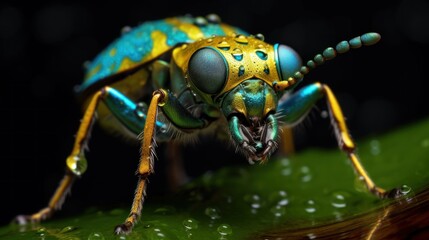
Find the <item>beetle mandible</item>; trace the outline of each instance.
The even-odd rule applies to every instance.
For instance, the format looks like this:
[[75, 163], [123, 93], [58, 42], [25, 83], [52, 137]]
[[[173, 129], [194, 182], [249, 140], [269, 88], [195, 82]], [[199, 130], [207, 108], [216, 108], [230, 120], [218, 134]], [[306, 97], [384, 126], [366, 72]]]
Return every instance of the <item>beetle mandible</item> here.
[[[15, 218], [19, 223], [36, 222], [47, 218], [60, 208], [75, 179], [85, 172], [87, 165], [84, 153], [92, 125], [96, 118], [103, 127], [134, 137], [141, 134], [141, 155], [137, 173], [138, 181], [130, 213], [123, 223], [113, 228], [116, 234], [130, 233], [140, 216], [148, 177], [154, 170], [155, 141], [161, 142], [172, 139], [179, 141], [214, 132], [227, 132], [238, 149], [252, 164], [256, 162], [265, 163], [278, 146], [280, 122], [289, 127], [294, 126], [302, 120], [319, 99], [325, 98], [339, 148], [345, 152], [357, 174], [370, 192], [380, 198], [395, 198], [401, 195], [400, 189], [385, 190], [377, 186], [368, 175], [355, 152], [355, 144], [348, 131], [344, 117], [334, 94], [326, 84], [317, 82], [304, 87], [298, 91], [293, 91], [311, 69], [351, 49], [376, 44], [380, 39], [379, 33], [367, 33], [349, 40], [338, 43], [335, 48], [329, 47], [302, 66], [299, 55], [287, 45], [266, 43], [262, 34], [251, 35], [240, 29], [221, 22], [217, 15], [211, 14], [205, 17], [182, 16], [146, 22], [126, 32], [103, 51], [89, 64], [84, 81], [76, 90], [85, 109], [71, 154], [66, 159], [67, 171], [46, 207], [31, 215], [20, 215]], [[141, 100], [149, 97], [149, 104]]]

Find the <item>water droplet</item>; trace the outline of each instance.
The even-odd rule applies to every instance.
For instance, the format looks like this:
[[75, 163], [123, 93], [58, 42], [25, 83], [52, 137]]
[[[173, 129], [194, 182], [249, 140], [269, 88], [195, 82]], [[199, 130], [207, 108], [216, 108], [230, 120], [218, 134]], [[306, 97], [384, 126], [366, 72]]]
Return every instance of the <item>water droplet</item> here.
[[247, 202], [259, 202], [260, 200], [260, 196], [256, 194], [249, 194], [244, 196], [244, 200]]
[[159, 129], [161, 133], [166, 133], [168, 130], [168, 128], [166, 124], [162, 125]]
[[63, 228], [58, 232], [61, 233], [67, 233], [73, 231], [77, 229], [77, 227], [73, 226], [67, 226]]
[[203, 17], [199, 17], [195, 18], [195, 24], [199, 26], [203, 26], [207, 25], [207, 20]]
[[309, 167], [307, 166], [302, 166], [300, 170], [302, 174], [303, 173], [309, 173], [310, 171]]
[[282, 166], [289, 166], [290, 164], [290, 160], [287, 158], [283, 158], [279, 161]]
[[287, 197], [287, 192], [283, 190], [281, 190], [270, 194], [269, 199], [270, 202], [277, 205], [284, 206], [288, 205], [289, 201]]
[[[167, 239], [177, 239], [177, 236], [169, 229], [167, 224], [159, 224], [157, 227], [157, 224], [153, 223], [155, 224], [150, 224], [145, 226], [145, 232], [147, 233], [147, 237], [143, 239], [152, 239], [156, 240]], [[157, 221], [152, 221], [155, 222], [159, 222]]]
[[242, 64], [239, 68], [238, 76], [242, 76], [244, 74], [245, 70], [244, 66]]
[[88, 237], [88, 240], [103, 240], [105, 239], [102, 233], [100, 232], [93, 232], [95, 233], [91, 233]]
[[313, 233], [308, 233], [307, 235], [308, 239], [315, 239], [318, 237]]
[[380, 146], [380, 142], [377, 140], [371, 140], [370, 142], [370, 146], [371, 150], [370, 151], [372, 155], [379, 155], [381, 151]]
[[46, 228], [42, 227], [38, 229], [37, 229], [36, 233], [40, 236], [38, 237], [43, 237], [41, 238], [45, 237], [47, 231]]
[[251, 209], [249, 210], [255, 215], [262, 206], [262, 202], [260, 196], [256, 194], [249, 194], [244, 196], [244, 201], [248, 203]]
[[210, 38], [208, 39], [207, 40], [208, 44], [209, 43], [213, 42], [213, 40], [214, 39]]
[[264, 41], [265, 38], [263, 34], [259, 33], [255, 35], [255, 38], [260, 39], [258, 40]]
[[354, 182], [354, 186], [356, 190], [357, 191], [362, 192], [366, 192], [367, 190], [365, 183], [364, 178], [363, 176], [360, 176], [356, 177]]
[[217, 229], [218, 233], [223, 236], [231, 235], [232, 233], [232, 227], [228, 224], [221, 224]]
[[196, 229], [198, 228], [198, 224], [197, 220], [190, 218], [185, 220], [182, 222], [183, 226], [187, 229], [186, 230]]
[[166, 235], [161, 231], [162, 230], [158, 228], [154, 228], [153, 230], [155, 234], [155, 239], [166, 239]]
[[325, 119], [328, 117], [329, 117], [329, 115], [328, 111], [324, 110], [322, 112], [321, 110], [320, 116]]
[[215, 14], [211, 13], [213, 14], [208, 14], [206, 17], [206, 18], [208, 22], [217, 24], [221, 22], [221, 18], [216, 14]]
[[429, 146], [429, 139], [425, 139], [421, 142], [421, 146], [424, 148], [428, 148]]
[[79, 155], [71, 155], [67, 158], [66, 163], [69, 169], [75, 174], [79, 176], [83, 174], [87, 169], [87, 161], [82, 151]]
[[280, 217], [284, 215], [286, 211], [284, 206], [280, 205], [275, 205], [275, 206], [270, 209], [270, 210], [274, 215], [276, 217]]
[[261, 49], [257, 49], [259, 50], [256, 50], [256, 55], [262, 60], [267, 60], [268, 56], [265, 50]]
[[347, 207], [347, 200], [350, 196], [350, 194], [346, 192], [342, 191], [336, 191], [331, 194], [331, 205], [335, 208], [339, 209]]
[[281, 175], [286, 176], [287, 176], [291, 175], [292, 171], [290, 164], [290, 160], [287, 158], [282, 158], [279, 162], [281, 169], [282, 167], [281, 174]]
[[124, 26], [121, 30], [121, 34], [125, 34], [131, 31], [133, 29], [129, 26]]
[[265, 64], [264, 67], [264, 72], [267, 74], [271, 73], [270, 72], [269, 68], [267, 64]]
[[310, 168], [307, 166], [302, 166], [300, 169], [300, 178], [302, 182], [307, 182], [311, 181], [312, 177], [311, 173], [310, 172]]
[[233, 56], [235, 60], [240, 61], [243, 59], [243, 53], [241, 49], [237, 48], [236, 47], [233, 51], [232, 56]]
[[210, 217], [213, 220], [221, 218], [220, 213], [219, 215], [219, 210], [216, 208], [207, 207], [204, 212], [206, 216]]
[[241, 35], [237, 35], [235, 38], [235, 40], [237, 43], [244, 44], [248, 44], [248, 38], [247, 40], [246, 36], [239, 34]]
[[216, 46], [220, 49], [226, 51], [230, 49], [230, 45], [225, 41], [222, 41]]
[[307, 201], [306, 204], [305, 211], [308, 213], [315, 213], [317, 209], [316, 210], [316, 205], [314, 201], [315, 200], [311, 200], [311, 199]]
[[409, 194], [412, 190], [412, 188], [410, 186], [406, 185], [402, 185], [400, 189], [398, 190], [402, 193], [401, 194], [405, 195]]
[[258, 209], [262, 206], [261, 205], [259, 202], [255, 202], [251, 204], [251, 207], [254, 209]]

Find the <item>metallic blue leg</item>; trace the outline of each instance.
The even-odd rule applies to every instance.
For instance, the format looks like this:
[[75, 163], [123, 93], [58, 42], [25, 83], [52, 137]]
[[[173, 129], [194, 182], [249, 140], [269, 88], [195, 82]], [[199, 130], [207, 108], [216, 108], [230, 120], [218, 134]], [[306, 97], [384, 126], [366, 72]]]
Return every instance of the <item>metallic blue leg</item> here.
[[[146, 120], [146, 115], [147, 109], [142, 108], [137, 104], [124, 95], [120, 92], [110, 87], [106, 87], [103, 89], [104, 93], [102, 99], [102, 100], [115, 117], [128, 129], [132, 132], [136, 134], [140, 134], [144, 127]], [[163, 122], [157, 121], [156, 124], [157, 128], [162, 128], [166, 129], [167, 125]]]
[[288, 98], [280, 102], [278, 107], [278, 111], [281, 116], [279, 120], [284, 122], [286, 125], [291, 126], [298, 124], [301, 120], [305, 118], [307, 114], [318, 100], [324, 96], [322, 85], [320, 83], [316, 83], [305, 87]]

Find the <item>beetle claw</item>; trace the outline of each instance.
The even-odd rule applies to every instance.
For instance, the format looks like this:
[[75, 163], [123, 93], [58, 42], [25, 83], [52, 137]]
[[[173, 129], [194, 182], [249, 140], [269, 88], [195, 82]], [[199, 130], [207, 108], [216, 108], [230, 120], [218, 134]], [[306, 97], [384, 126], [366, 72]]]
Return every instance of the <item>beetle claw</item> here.
[[16, 216], [13, 220], [13, 222], [18, 224], [21, 225], [25, 225], [29, 223], [34, 222], [34, 221], [31, 217], [30, 215], [20, 215]]
[[404, 192], [401, 188], [394, 188], [390, 190], [385, 192], [382, 197], [382, 198], [397, 199], [402, 197], [406, 195], [407, 193], [408, 192]]
[[132, 224], [129, 224], [129, 222], [126, 222], [126, 223], [118, 225], [115, 227], [114, 232], [117, 235], [121, 235], [125, 234], [125, 235], [130, 233], [132, 229]]

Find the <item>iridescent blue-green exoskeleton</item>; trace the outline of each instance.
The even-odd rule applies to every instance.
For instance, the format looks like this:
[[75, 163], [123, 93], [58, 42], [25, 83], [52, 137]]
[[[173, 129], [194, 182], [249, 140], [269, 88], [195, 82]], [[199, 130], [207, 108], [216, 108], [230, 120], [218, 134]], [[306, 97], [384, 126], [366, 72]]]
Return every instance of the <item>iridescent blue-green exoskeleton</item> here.
[[310, 70], [339, 54], [347, 52], [352, 48], [375, 44], [381, 37], [376, 33], [368, 33], [326, 49], [302, 66], [300, 58], [292, 48], [284, 45], [266, 43], [262, 34], [250, 35], [244, 31], [221, 22], [217, 15], [212, 14], [205, 17], [177, 17], [144, 23], [126, 32], [98, 55], [88, 66], [84, 82], [78, 87], [78, 94], [83, 101], [84, 113], [71, 154], [66, 160], [67, 168], [66, 174], [46, 207], [31, 215], [20, 215], [15, 219], [20, 223], [39, 221], [48, 217], [60, 208], [74, 180], [85, 172], [87, 165], [84, 152], [91, 128], [96, 116], [100, 124], [107, 129], [131, 136], [141, 136], [141, 157], [137, 172], [138, 182], [130, 213], [124, 222], [115, 228], [115, 234], [129, 233], [140, 216], [148, 177], [153, 171], [153, 161], [156, 141], [160, 142], [170, 140], [184, 141], [209, 133], [227, 133], [240, 152], [245, 155], [250, 163], [265, 162], [278, 146], [279, 138], [279, 128], [293, 126], [301, 121], [319, 99], [326, 98], [331, 120], [340, 149], [346, 153], [358, 175], [370, 192], [381, 198], [400, 196], [398, 188], [388, 191], [376, 186], [367, 174], [355, 153], [355, 145], [349, 133], [340, 106], [328, 85], [316, 82], [296, 92], [292, 91]]

